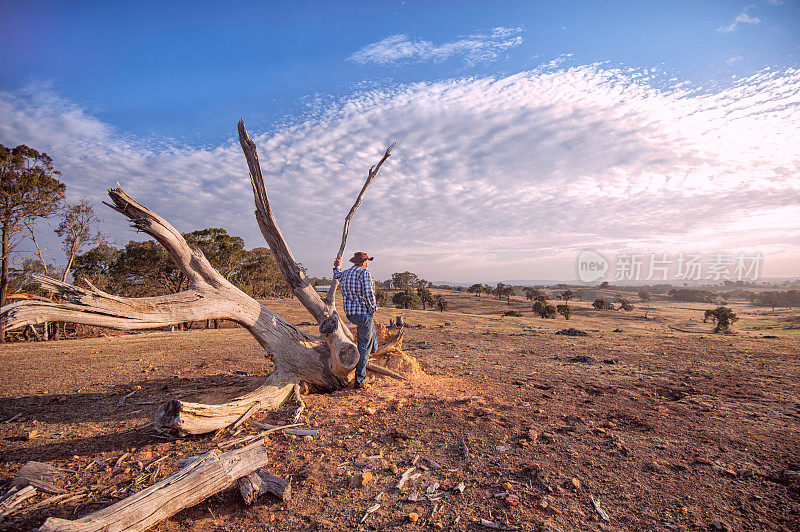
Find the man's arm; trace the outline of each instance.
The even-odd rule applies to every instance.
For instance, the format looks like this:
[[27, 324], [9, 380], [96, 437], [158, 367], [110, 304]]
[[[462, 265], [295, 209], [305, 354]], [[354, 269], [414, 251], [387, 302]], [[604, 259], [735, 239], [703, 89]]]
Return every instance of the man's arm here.
[[334, 279], [340, 279], [342, 274], [342, 273], [339, 268], [339, 266], [341, 263], [339, 260], [335, 260], [334, 262], [333, 275]]
[[367, 308], [369, 314], [374, 314], [377, 308], [377, 304], [374, 292], [374, 281], [369, 271], [365, 269], [365, 274], [363, 278], [364, 286], [363, 285], [364, 297], [366, 302]]

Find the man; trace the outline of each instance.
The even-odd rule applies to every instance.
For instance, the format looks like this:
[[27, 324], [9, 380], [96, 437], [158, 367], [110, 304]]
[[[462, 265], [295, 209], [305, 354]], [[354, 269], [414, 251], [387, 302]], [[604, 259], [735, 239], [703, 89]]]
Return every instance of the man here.
[[345, 314], [350, 322], [357, 326], [357, 345], [360, 358], [356, 367], [355, 388], [366, 388], [369, 384], [367, 380], [366, 369], [370, 353], [377, 351], [377, 342], [373, 316], [377, 306], [374, 293], [374, 281], [367, 269], [369, 261], [375, 259], [364, 252], [358, 252], [349, 260], [355, 265], [344, 271], [340, 271], [339, 266], [341, 262], [337, 259], [334, 263], [333, 278], [340, 280]]

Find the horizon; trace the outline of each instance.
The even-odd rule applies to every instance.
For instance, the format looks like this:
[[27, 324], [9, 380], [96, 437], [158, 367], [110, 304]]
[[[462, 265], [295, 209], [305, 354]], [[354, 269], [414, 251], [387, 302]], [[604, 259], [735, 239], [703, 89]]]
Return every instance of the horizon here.
[[[352, 222], [347, 252], [363, 249], [376, 256], [375, 277], [408, 270], [428, 279], [551, 279], [555, 282], [575, 281], [585, 252], [606, 258], [603, 281], [684, 282], [688, 275], [719, 282], [722, 268], [729, 279], [798, 278], [800, 261], [800, 205], [800, 3], [775, 0], [752, 3], [683, 3], [671, 5], [577, 2], [560, 5], [396, 2], [316, 4], [170, 4], [108, 5], [99, 3], [5, 2], [0, 7], [0, 144], [27, 144], [52, 156], [71, 201], [91, 200], [115, 246], [137, 238], [122, 217], [100, 206], [106, 188], [118, 181], [130, 194], [183, 231], [219, 226], [244, 239], [247, 248], [265, 246], [255, 221], [246, 164], [235, 139], [235, 124], [242, 116], [257, 145], [275, 216], [295, 256], [316, 277], [330, 276], [344, 218], [369, 170], [391, 142], [398, 142]], [[685, 271], [684, 257], [700, 255], [703, 271]], [[42, 228], [51, 247], [60, 248], [46, 223]]]

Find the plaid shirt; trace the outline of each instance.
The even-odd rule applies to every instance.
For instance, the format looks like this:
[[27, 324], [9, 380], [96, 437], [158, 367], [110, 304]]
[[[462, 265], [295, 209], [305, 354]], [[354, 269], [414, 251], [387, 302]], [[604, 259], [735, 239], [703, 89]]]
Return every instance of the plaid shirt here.
[[343, 297], [345, 314], [348, 316], [364, 314], [372, 314], [376, 311], [377, 305], [374, 293], [374, 282], [372, 276], [366, 268], [362, 268], [358, 266], [354, 266], [342, 272], [338, 267], [334, 267], [333, 274], [335, 279], [339, 279], [341, 284], [341, 290]]

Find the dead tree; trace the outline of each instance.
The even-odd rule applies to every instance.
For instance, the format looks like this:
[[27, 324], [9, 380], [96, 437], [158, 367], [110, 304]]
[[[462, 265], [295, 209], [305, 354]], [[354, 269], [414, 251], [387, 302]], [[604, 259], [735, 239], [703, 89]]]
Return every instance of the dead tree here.
[[[239, 140], [249, 168], [255, 202], [257, 223], [293, 293], [319, 324], [320, 337], [304, 333], [279, 315], [238, 289], [214, 269], [199, 249], [190, 247], [180, 233], [165, 220], [139, 203], [119, 187], [109, 190], [110, 207], [127, 217], [135, 228], [148, 234], [166, 249], [177, 266], [190, 280], [190, 289], [175, 294], [142, 298], [119, 297], [102, 291], [87, 282], [87, 289], [46, 277], [36, 277], [44, 289], [59, 294], [62, 298], [59, 302], [28, 300], [11, 304], [0, 309], [0, 319], [8, 329], [50, 321], [62, 321], [127, 330], [152, 329], [185, 322], [220, 318], [233, 320], [248, 329], [273, 360], [274, 370], [259, 388], [230, 402], [222, 404], [202, 404], [172, 400], [158, 407], [155, 420], [158, 425], [189, 434], [202, 434], [225, 427], [258, 410], [276, 408], [294, 395], [295, 387], [302, 381], [318, 391], [332, 391], [346, 387], [351, 380], [359, 357], [353, 336], [336, 311], [333, 292], [324, 301], [310, 284], [292, 254], [276, 222], [270, 205], [255, 146], [241, 120], [238, 125]], [[339, 257], [344, 249], [349, 222], [366, 189], [390, 154], [391, 145], [378, 163], [370, 169], [366, 184], [346, 219]]]

